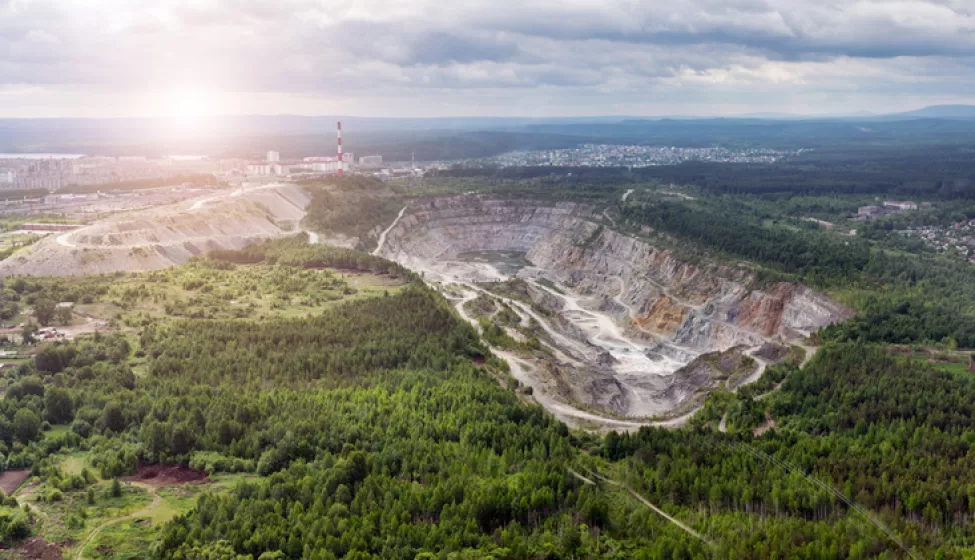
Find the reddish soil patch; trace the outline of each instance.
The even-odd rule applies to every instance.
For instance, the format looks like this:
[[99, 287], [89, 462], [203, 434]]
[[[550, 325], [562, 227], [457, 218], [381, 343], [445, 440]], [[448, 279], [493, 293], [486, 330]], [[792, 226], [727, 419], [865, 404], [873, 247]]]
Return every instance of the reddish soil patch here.
[[60, 547], [41, 538], [35, 537], [27, 540], [16, 549], [20, 554], [20, 559], [33, 560], [63, 560]]
[[30, 476], [30, 470], [15, 470], [13, 471], [7, 471], [0, 474], [0, 487], [6, 495], [10, 495], [19, 488], [24, 481]]
[[770, 415], [768, 411], [766, 411], [766, 422], [759, 426], [753, 429], [753, 436], [758, 437], [760, 436], [769, 430], [777, 427], [777, 425], [773, 418]]
[[139, 464], [135, 474], [125, 480], [142, 482], [155, 485], [167, 485], [191, 483], [205, 483], [209, 481], [205, 472], [178, 465], [161, 465]]

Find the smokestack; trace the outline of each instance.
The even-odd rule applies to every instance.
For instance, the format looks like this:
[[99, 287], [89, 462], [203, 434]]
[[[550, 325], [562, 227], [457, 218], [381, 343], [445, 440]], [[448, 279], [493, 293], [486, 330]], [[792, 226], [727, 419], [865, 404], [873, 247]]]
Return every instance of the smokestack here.
[[337, 156], [337, 160], [338, 166], [337, 175], [342, 177], [343, 173], [342, 148], [342, 138], [341, 121], [338, 121], [337, 134], [337, 142], [338, 140], [337, 149], [338, 147]]

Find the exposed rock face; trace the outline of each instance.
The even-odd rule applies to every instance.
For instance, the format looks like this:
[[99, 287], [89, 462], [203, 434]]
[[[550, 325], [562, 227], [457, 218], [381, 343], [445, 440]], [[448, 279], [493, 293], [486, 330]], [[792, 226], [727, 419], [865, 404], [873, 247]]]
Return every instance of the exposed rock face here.
[[723, 351], [702, 354], [685, 366], [676, 371], [671, 384], [664, 392], [663, 396], [674, 402], [684, 404], [702, 399], [710, 389], [724, 386], [729, 387], [735, 386], [742, 379], [754, 371], [758, 366], [755, 360], [745, 354], [743, 346], [736, 346]]
[[[417, 269], [437, 272], [446, 280], [468, 280], [477, 272], [454, 261], [458, 254], [475, 251], [522, 251], [533, 265], [518, 274], [531, 283], [545, 278], [572, 292], [566, 297], [539, 286], [528, 291], [535, 305], [555, 312], [551, 329], [581, 343], [563, 347], [607, 379], [575, 378], [574, 396], [578, 401], [580, 384], [593, 395], [587, 404], [634, 416], [647, 416], [671, 409], [698, 394], [695, 387], [710, 384], [714, 375], [679, 369], [702, 353], [726, 350], [737, 346], [756, 347], [770, 340], [788, 340], [806, 336], [819, 328], [852, 315], [829, 298], [804, 286], [782, 283], [760, 290], [751, 289], [752, 278], [749, 269], [689, 263], [645, 241], [597, 225], [598, 213], [584, 204], [521, 199], [511, 200], [477, 195], [440, 198], [413, 207], [388, 234], [382, 254]], [[615, 360], [605, 360], [604, 351], [609, 351]]]
[[655, 301], [644, 316], [638, 316], [633, 318], [634, 323], [643, 329], [651, 330], [656, 333], [667, 334], [676, 332], [679, 327], [683, 325], [687, 314], [687, 308], [675, 302], [666, 296], [662, 296]]
[[260, 189], [236, 197], [231, 190], [217, 195], [214, 201], [199, 201], [145, 210], [117, 216], [59, 236], [50, 236], [32, 247], [0, 263], [0, 277], [15, 274], [50, 275], [75, 275], [113, 272], [123, 270], [151, 270], [183, 263], [191, 257], [215, 249], [236, 249], [258, 241], [294, 233], [309, 201], [307, 193], [297, 185], [283, 185], [278, 187]]
[[785, 283], [778, 283], [765, 290], [752, 292], [738, 304], [734, 312], [736, 322], [744, 327], [760, 332], [767, 336], [781, 335], [787, 338], [806, 336], [825, 325], [851, 317], [849, 311], [823, 294], [800, 285]]
[[792, 352], [791, 348], [785, 345], [774, 342], [768, 342], [752, 353], [753, 356], [764, 360], [770, 364], [778, 364], [782, 363], [788, 359]]
[[659, 249], [644, 241], [606, 229], [589, 220], [596, 214], [590, 207], [570, 202], [516, 201], [474, 195], [436, 199], [409, 212], [389, 234], [382, 254], [402, 260], [449, 260], [464, 252], [492, 250], [524, 251], [532, 264], [579, 294], [598, 300], [617, 300], [630, 310], [634, 326], [704, 350], [733, 346], [735, 342], [757, 343], [766, 338], [795, 338], [851, 316], [850, 312], [824, 295], [801, 285], [780, 283], [765, 290], [748, 290], [749, 272], [720, 266], [699, 266], [676, 259], [669, 250]]

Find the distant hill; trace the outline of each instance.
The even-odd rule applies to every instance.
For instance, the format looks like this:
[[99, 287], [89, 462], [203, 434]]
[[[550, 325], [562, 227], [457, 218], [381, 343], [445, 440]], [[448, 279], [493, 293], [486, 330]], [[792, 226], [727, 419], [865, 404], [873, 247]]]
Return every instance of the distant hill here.
[[903, 118], [944, 118], [955, 119], [959, 118], [970, 119], [975, 119], [975, 105], [934, 105], [911, 111], [893, 114], [888, 117]]

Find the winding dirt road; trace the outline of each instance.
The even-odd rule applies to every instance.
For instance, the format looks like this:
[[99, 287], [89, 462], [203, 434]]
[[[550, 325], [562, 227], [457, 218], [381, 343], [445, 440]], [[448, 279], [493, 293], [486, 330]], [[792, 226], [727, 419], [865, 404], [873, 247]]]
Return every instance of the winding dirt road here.
[[[494, 346], [490, 346], [493, 353], [507, 362], [513, 377], [524, 385], [532, 387], [532, 397], [535, 401], [561, 421], [576, 428], [591, 429], [592, 425], [598, 426], [600, 431], [635, 431], [644, 426], [674, 429], [683, 427], [701, 407], [696, 408], [681, 416], [666, 420], [656, 421], [636, 421], [616, 419], [587, 412], [554, 398], [546, 388], [543, 381], [534, 373], [535, 367], [526, 360], [509, 351]], [[477, 297], [479, 292], [506, 303], [514, 309], [527, 313], [545, 328], [544, 320], [520, 302], [501, 297], [476, 287], [460, 283], [451, 284], [465, 288], [460, 298], [455, 300], [454, 306], [460, 316], [471, 324], [480, 332], [480, 324], [466, 312], [464, 305]]]
[[372, 251], [371, 255], [378, 255], [384, 246], [387, 235], [398, 223], [403, 216], [406, 210], [407, 210], [407, 206], [404, 206], [400, 211], [396, 218], [380, 235], [379, 239], [377, 243], [377, 247]]

